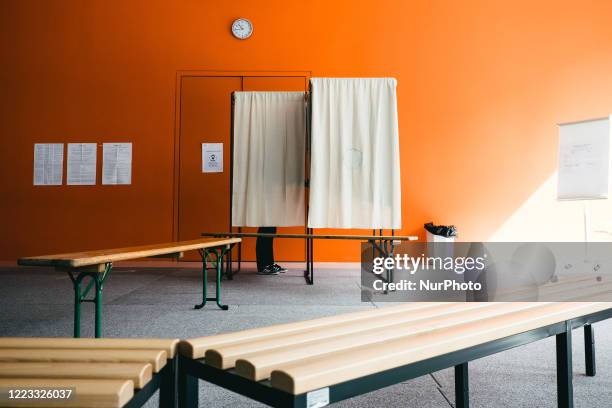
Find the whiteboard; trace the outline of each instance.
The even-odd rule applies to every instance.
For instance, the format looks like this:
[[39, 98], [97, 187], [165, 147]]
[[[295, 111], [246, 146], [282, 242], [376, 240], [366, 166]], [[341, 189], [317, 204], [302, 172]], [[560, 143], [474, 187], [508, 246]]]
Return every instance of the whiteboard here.
[[609, 196], [610, 165], [610, 117], [603, 118], [559, 125], [559, 156], [558, 179], [558, 200], [569, 200], [604, 199]]

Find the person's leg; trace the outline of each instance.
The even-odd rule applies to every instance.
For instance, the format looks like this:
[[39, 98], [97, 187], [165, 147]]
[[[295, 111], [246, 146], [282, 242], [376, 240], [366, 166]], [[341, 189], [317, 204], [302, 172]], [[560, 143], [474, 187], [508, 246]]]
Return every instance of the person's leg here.
[[[273, 241], [274, 243], [274, 238], [269, 238], [267, 245], [269, 245], [268, 252], [269, 256], [268, 261], [268, 265], [272, 265], [275, 263], [274, 258], [274, 248]], [[268, 233], [274, 234], [278, 231], [276, 227], [267, 227], [268, 229]]]
[[[273, 245], [273, 238], [267, 237], [258, 237], [256, 241], [256, 250], [257, 266], [258, 272], [262, 272], [267, 266], [274, 264]], [[274, 227], [259, 227], [258, 233], [276, 233], [276, 228]]]
[[[274, 269], [280, 273], [284, 273], [288, 270], [287, 269], [275, 263], [274, 256], [273, 243], [273, 239], [270, 239], [270, 253], [269, 251], [270, 257], [270, 263], [274, 268]], [[277, 231], [277, 227], [268, 227], [269, 229], [269, 233], [274, 233], [274, 235]]]

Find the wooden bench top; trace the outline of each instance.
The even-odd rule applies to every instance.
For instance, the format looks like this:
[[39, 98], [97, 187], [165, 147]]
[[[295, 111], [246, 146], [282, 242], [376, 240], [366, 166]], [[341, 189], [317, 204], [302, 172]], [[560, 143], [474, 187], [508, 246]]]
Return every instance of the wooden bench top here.
[[178, 339], [161, 339], [139, 338], [57, 338], [51, 337], [47, 338], [37, 337], [0, 337], [0, 349], [5, 348], [9, 348], [16, 349], [20, 348], [35, 349], [104, 349], [127, 350], [141, 350], [145, 349], [154, 350], [165, 350], [167, 354], [168, 358], [173, 358], [176, 353], [179, 341]]
[[378, 309], [372, 309], [310, 320], [296, 322], [223, 334], [182, 340], [179, 344], [179, 348], [180, 354], [190, 358], [196, 359], [203, 358], [207, 350], [223, 345], [245, 344], [252, 341], [289, 335], [316, 328], [332, 327], [340, 322], [359, 321], [369, 319], [380, 318], [385, 315], [406, 312], [412, 312], [433, 306], [439, 306], [442, 304], [436, 303], [416, 303]]
[[163, 350], [124, 350], [102, 349], [44, 349], [38, 348], [34, 349], [22, 348], [0, 348], [0, 362], [67, 362], [110, 363], [144, 363], [151, 364], [154, 372], [158, 372], [165, 366], [167, 359], [167, 353]]
[[[395, 329], [405, 326], [416, 327], [422, 321], [429, 322], [431, 318], [439, 316], [442, 312], [455, 319], [460, 318], [463, 313], [468, 310], [482, 309], [487, 305], [483, 303], [474, 303], [466, 307], [456, 304], [441, 305], [408, 312], [386, 314], [375, 319], [340, 321], [332, 326], [327, 325], [312, 328], [306, 331], [302, 330], [296, 333], [279, 336], [266, 337], [262, 339], [236, 344], [222, 345], [209, 348], [205, 353], [206, 363], [222, 369], [233, 368], [236, 364], [236, 359], [248, 357], [256, 358], [260, 355], [267, 356], [267, 351], [274, 350], [274, 355], [283, 358], [281, 354], [298, 346], [306, 347], [317, 344], [321, 341], [339, 338], [352, 340], [364, 335], [371, 335], [381, 338], [389, 331], [391, 336], [402, 331]], [[265, 374], [257, 373], [257, 380], [269, 377], [269, 372]]]
[[103, 250], [97, 250], [51, 255], [20, 258], [17, 264], [27, 266], [51, 266], [69, 268], [97, 265], [113, 262], [141, 258], [171, 254], [187, 251], [221, 246], [234, 244], [240, 242], [241, 238], [204, 238], [194, 240], [118, 248]]
[[[75, 397], [71, 399], [49, 401], [49, 404], [44, 406], [71, 407], [121, 408], [134, 396], [134, 385], [131, 380], [83, 379], [15, 378], [0, 378], [0, 388], [36, 388], [40, 389], [59, 388], [67, 389], [71, 388], [75, 389]], [[39, 402], [29, 405], [24, 405], [20, 404], [17, 406], [43, 406]]]
[[251, 237], [289, 238], [300, 239], [307, 239], [305, 238], [316, 239], [343, 240], [360, 240], [364, 241], [375, 240], [387, 240], [410, 241], [417, 241], [419, 236], [382, 235], [384, 236], [368, 235], [333, 234], [306, 234], [262, 233], [231, 232], [223, 233], [210, 233], [206, 232], [201, 234], [202, 236], [211, 237], [238, 237], [242, 238]]
[[136, 389], [141, 389], [152, 379], [152, 365], [147, 363], [98, 363], [72, 362], [68, 363], [62, 362], [0, 362], [0, 378], [41, 378], [56, 379], [69, 378], [92, 379], [109, 379], [130, 380], [133, 382]]
[[25, 388], [76, 388], [76, 397], [69, 400], [52, 400], [44, 406], [121, 408], [131, 400], [137, 390], [145, 388], [166, 365], [168, 357], [176, 356], [178, 339], [91, 339], [5, 337], [0, 339], [0, 387]]
[[204, 352], [206, 364], [225, 369], [234, 368], [238, 374], [254, 381], [270, 379], [272, 386], [295, 395], [336, 384], [459, 350], [593, 313], [612, 308], [611, 303], [432, 303], [412, 304], [269, 327], [182, 341], [179, 346], [179, 352], [187, 357], [200, 358]]

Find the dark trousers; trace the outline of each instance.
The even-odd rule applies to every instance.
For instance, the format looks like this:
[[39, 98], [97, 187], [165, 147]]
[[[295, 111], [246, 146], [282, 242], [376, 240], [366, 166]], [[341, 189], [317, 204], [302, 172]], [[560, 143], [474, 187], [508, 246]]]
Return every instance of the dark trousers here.
[[[273, 246], [273, 238], [269, 237], [258, 237], [256, 240], [256, 251], [257, 267], [258, 271], [262, 271], [266, 267], [275, 263], [274, 261]], [[277, 229], [276, 227], [259, 227], [257, 233], [276, 233]]]

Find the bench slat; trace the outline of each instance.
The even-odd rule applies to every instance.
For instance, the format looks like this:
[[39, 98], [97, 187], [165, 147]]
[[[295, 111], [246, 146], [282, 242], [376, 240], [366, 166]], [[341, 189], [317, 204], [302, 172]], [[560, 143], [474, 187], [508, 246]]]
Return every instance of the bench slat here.
[[388, 314], [383, 316], [373, 315], [367, 318], [354, 321], [339, 322], [332, 326], [322, 326], [294, 333], [276, 335], [257, 340], [237, 344], [223, 345], [209, 349], [205, 355], [206, 363], [217, 368], [226, 369], [233, 368], [237, 359], [246, 359], [253, 354], [257, 355], [261, 353], [276, 353], [287, 348], [295, 350], [296, 346], [305, 345], [314, 342], [322, 342], [328, 339], [333, 339], [339, 336], [356, 335], [366, 330], [382, 330], [386, 328], [424, 320], [429, 322], [438, 317], [457, 312], [462, 312], [479, 308], [490, 308], [492, 304], [482, 303], [443, 303], [417, 310], [412, 310], [401, 313]]
[[141, 389], [152, 379], [152, 365], [147, 363], [90, 363], [74, 362], [70, 363], [56, 362], [49, 363], [41, 362], [0, 362], [0, 378], [45, 378], [50, 379], [73, 378], [84, 379], [107, 379], [130, 380], [133, 382], [136, 389]]
[[[278, 348], [266, 351], [243, 356], [236, 363], [236, 372], [243, 377], [258, 381], [269, 378], [272, 371], [301, 360], [313, 358], [330, 353], [347, 351], [359, 347], [365, 346], [376, 347], [385, 342], [400, 338], [406, 341], [413, 337], [418, 337], [435, 332], [451, 330], [455, 327], [492, 318], [500, 318], [506, 314], [531, 309], [537, 309], [537, 303], [508, 303], [502, 304], [482, 303], [480, 308], [459, 308], [453, 312], [401, 324], [379, 328], [374, 328], [365, 324], [360, 332], [309, 342], [301, 345]], [[384, 354], [384, 346], [381, 350]]]
[[39, 348], [48, 349], [107, 349], [130, 350], [138, 349], [165, 350], [170, 359], [175, 356], [179, 341], [178, 339], [115, 338], [55, 338], [51, 337], [47, 338], [21, 337], [0, 337], [0, 348], [26, 348], [35, 349]]
[[99, 264], [154, 256], [207, 248], [233, 244], [241, 242], [240, 238], [206, 238], [200, 239], [159, 244], [136, 246], [102, 250], [97, 250], [60, 254], [20, 258], [17, 264], [28, 266], [45, 266], [66, 267], [73, 268]]
[[306, 331], [317, 328], [332, 327], [339, 323], [374, 318], [380, 318], [387, 315], [399, 313], [412, 312], [416, 312], [420, 310], [435, 307], [439, 307], [439, 303], [432, 302], [430, 303], [415, 303], [356, 312], [303, 321], [247, 330], [216, 335], [183, 340], [179, 343], [179, 352], [184, 356], [196, 359], [203, 358], [207, 350], [215, 347], [241, 344], [245, 344], [251, 341], [277, 337], [281, 335], [288, 335]]
[[[98, 379], [94, 380], [82, 379], [53, 379], [45, 378], [39, 379], [35, 378], [31, 379], [17, 378], [0, 378], [0, 388], [37, 388], [43, 389], [56, 388], [75, 388], [75, 397], [71, 399], [59, 399], [46, 401], [44, 406], [49, 407], [79, 407], [102, 408], [121, 408], [134, 396], [134, 386], [131, 380], [104, 380]], [[23, 406], [40, 407], [42, 406], [39, 400], [30, 400], [28, 405], [28, 400], [23, 400], [22, 403], [15, 403], [14, 406]]]
[[358, 347], [343, 351], [305, 359], [284, 366], [271, 373], [271, 382], [272, 386], [295, 395], [354, 379], [470, 347], [578, 317], [611, 308], [609, 303], [552, 303], [513, 313], [461, 325], [445, 330], [426, 333], [406, 339], [402, 338], [379, 343], [375, 348], [370, 345]]
[[101, 349], [78, 349], [74, 350], [62, 349], [37, 349], [17, 348], [15, 349], [3, 348], [0, 351], [0, 361], [11, 362], [84, 362], [99, 363], [97, 362], [116, 363], [148, 363], [152, 365], [154, 372], [158, 372], [166, 365], [167, 355], [164, 350], [123, 350]]

